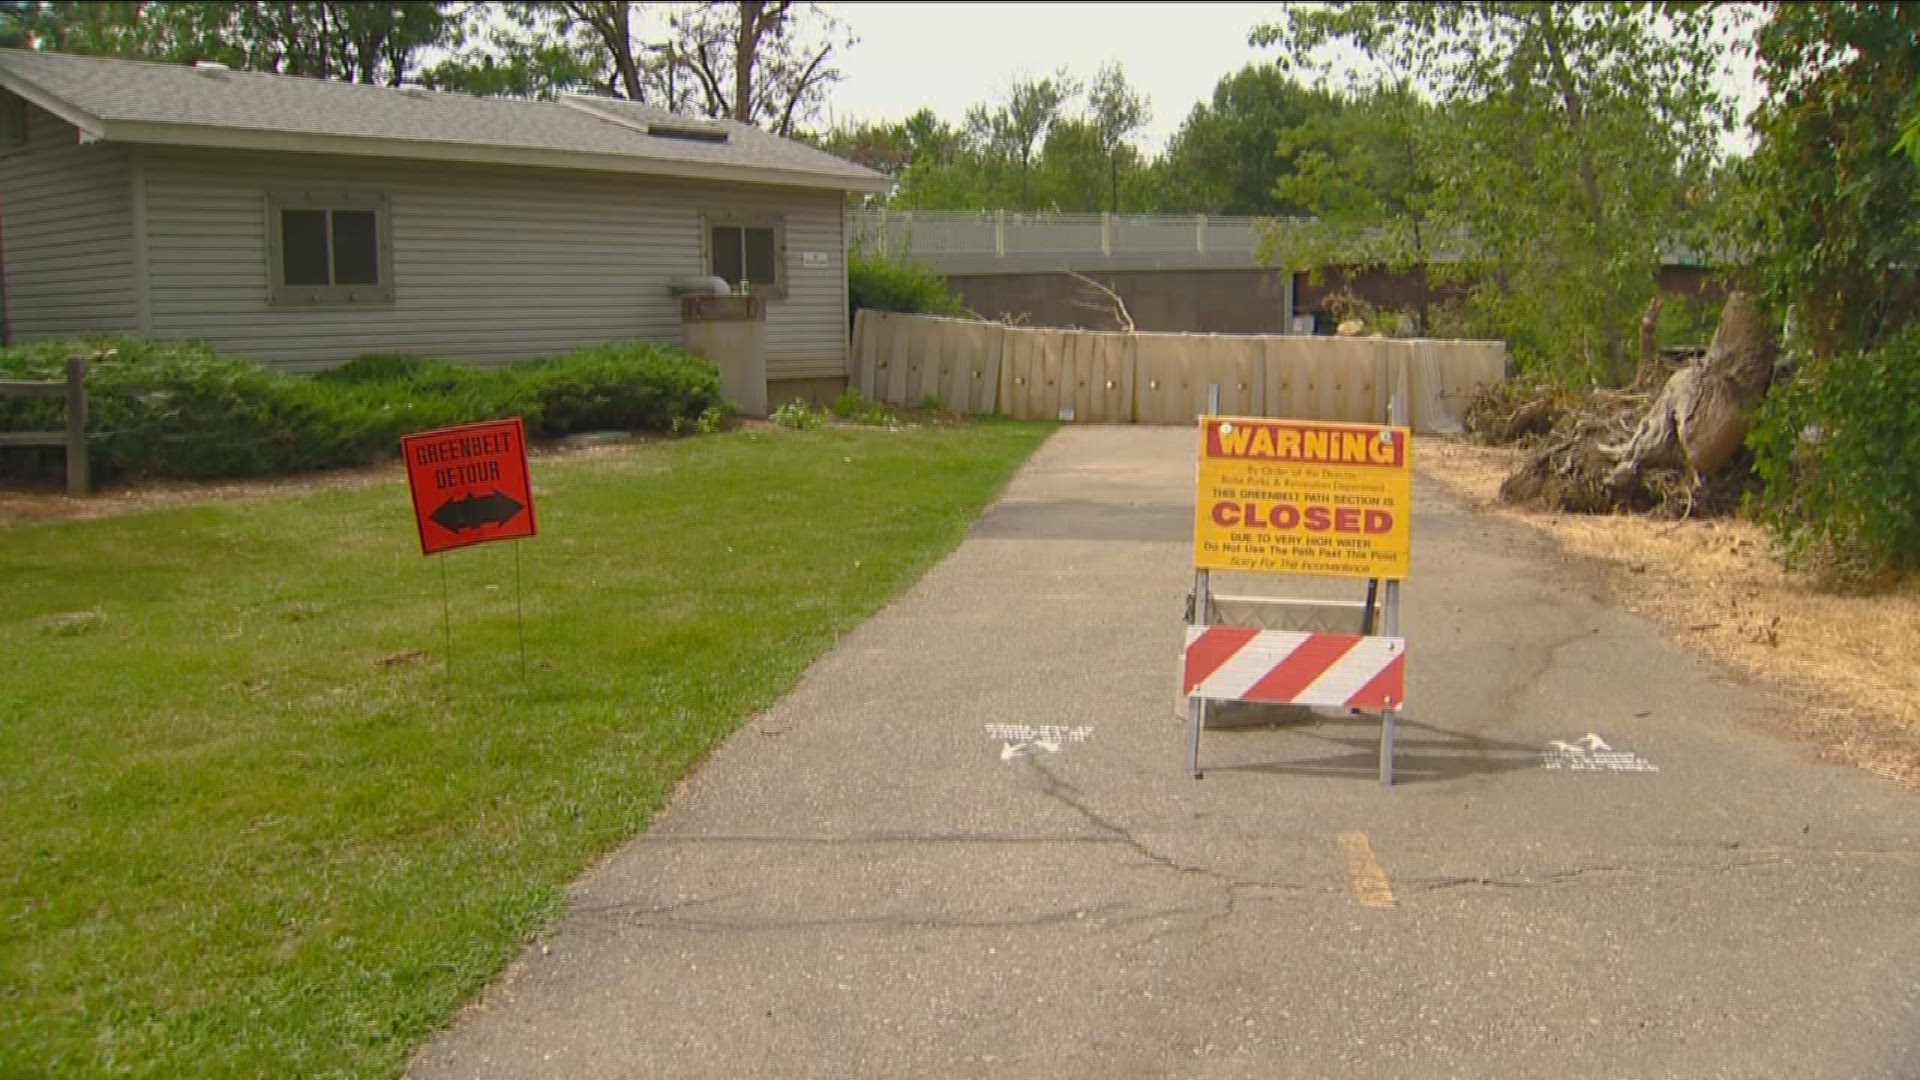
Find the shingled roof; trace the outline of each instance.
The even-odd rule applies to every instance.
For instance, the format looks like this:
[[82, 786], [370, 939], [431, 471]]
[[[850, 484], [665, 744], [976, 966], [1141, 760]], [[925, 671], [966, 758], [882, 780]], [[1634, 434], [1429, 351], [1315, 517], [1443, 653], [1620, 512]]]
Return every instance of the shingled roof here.
[[17, 50], [0, 50], [0, 85], [76, 126], [83, 140], [330, 153], [609, 171], [869, 192], [886, 191], [887, 177], [810, 147], [737, 122], [686, 118], [638, 103], [585, 96], [539, 101], [376, 86], [232, 70]]

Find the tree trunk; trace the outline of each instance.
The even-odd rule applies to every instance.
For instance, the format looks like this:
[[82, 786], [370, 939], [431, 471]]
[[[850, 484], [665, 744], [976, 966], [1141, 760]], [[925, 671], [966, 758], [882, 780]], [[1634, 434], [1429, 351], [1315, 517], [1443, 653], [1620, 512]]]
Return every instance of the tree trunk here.
[[1657, 347], [1657, 320], [1662, 308], [1662, 299], [1656, 295], [1650, 302], [1640, 322], [1638, 366], [1630, 389], [1637, 391], [1651, 391], [1663, 373]]
[[[1605, 199], [1599, 181], [1592, 153], [1585, 141], [1585, 101], [1567, 62], [1559, 26], [1555, 21], [1553, 4], [1540, 4], [1532, 8], [1540, 15], [1539, 26], [1555, 86], [1566, 114], [1568, 130], [1573, 134], [1578, 149], [1576, 171], [1584, 206], [1592, 232], [1593, 257], [1603, 263], [1606, 259]], [[1602, 326], [1602, 347], [1606, 380], [1615, 385], [1623, 384], [1627, 375], [1626, 340], [1619, 328], [1609, 319]]]
[[1414, 266], [1416, 289], [1416, 336], [1424, 338], [1429, 336], [1429, 322], [1430, 292], [1427, 263], [1423, 260]]

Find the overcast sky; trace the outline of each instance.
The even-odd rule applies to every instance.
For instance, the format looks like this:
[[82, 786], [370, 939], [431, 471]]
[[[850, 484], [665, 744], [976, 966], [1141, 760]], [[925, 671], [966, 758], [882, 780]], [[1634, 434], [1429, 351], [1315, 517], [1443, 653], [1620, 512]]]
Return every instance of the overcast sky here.
[[1016, 76], [1043, 76], [1062, 66], [1085, 82], [1108, 60], [1119, 60], [1133, 84], [1150, 97], [1153, 117], [1147, 138], [1156, 150], [1222, 76], [1257, 58], [1271, 58], [1274, 51], [1249, 48], [1246, 35], [1255, 24], [1272, 18], [1279, 5], [1242, 3], [910, 3], [860, 2], [827, 4], [859, 39], [841, 65], [848, 78], [831, 93], [833, 119], [897, 120], [924, 106], [956, 121], [970, 104], [999, 97]]
[[[1030, 3], [844, 2], [823, 5], [844, 20], [858, 41], [841, 62], [847, 79], [832, 90], [829, 120], [898, 120], [924, 106], [955, 122], [971, 104], [999, 98], [1016, 76], [1044, 76], [1063, 66], [1085, 83], [1110, 59], [1121, 62], [1130, 81], [1150, 98], [1153, 117], [1145, 142], [1157, 152], [1197, 102], [1208, 97], [1219, 78], [1249, 62], [1274, 60], [1277, 50], [1250, 48], [1246, 38], [1253, 25], [1276, 18], [1280, 3]], [[1749, 106], [1753, 97], [1751, 76], [1744, 71], [1727, 81]]]

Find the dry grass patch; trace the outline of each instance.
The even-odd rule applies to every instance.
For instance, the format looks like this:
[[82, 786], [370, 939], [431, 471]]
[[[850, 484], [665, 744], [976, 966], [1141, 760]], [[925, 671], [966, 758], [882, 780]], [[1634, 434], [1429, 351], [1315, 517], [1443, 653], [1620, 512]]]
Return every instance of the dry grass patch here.
[[1750, 522], [1734, 519], [1662, 521], [1629, 515], [1579, 515], [1515, 509], [1497, 504], [1497, 490], [1518, 455], [1515, 450], [1422, 439], [1416, 453], [1421, 471], [1486, 513], [1533, 527], [1553, 537], [1569, 554], [1600, 560], [1608, 566], [1610, 583], [1628, 609], [1661, 621], [1675, 639], [1800, 699], [1805, 708], [1785, 720], [1792, 733], [1821, 741], [1831, 755], [1920, 789], [1920, 594], [1911, 587], [1870, 596], [1836, 593], [1814, 577], [1785, 570], [1773, 556], [1767, 536]]

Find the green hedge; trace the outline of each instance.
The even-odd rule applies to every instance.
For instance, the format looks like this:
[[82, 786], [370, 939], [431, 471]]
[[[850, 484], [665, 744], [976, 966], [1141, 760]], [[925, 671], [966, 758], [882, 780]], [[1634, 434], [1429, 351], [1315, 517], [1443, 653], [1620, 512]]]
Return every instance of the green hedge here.
[[[393, 456], [402, 433], [507, 415], [523, 416], [531, 437], [544, 440], [591, 429], [665, 431], [690, 425], [721, 397], [717, 372], [710, 363], [674, 348], [647, 342], [617, 342], [491, 369], [403, 355], [369, 355], [310, 379], [287, 375], [246, 359], [218, 354], [202, 344], [120, 339], [41, 342], [0, 352], [0, 378], [58, 378], [66, 356], [78, 351], [94, 357], [87, 379], [93, 469], [102, 478], [220, 478], [285, 474], [374, 463]], [[0, 430], [57, 429], [63, 409], [54, 398], [0, 398]], [[54, 455], [10, 451], [0, 456], [0, 474], [13, 478], [58, 469]]]
[[1849, 354], [1807, 364], [1791, 382], [1775, 386], [1749, 439], [1764, 486], [1757, 500], [1757, 515], [1782, 543], [1792, 562], [1824, 566], [1846, 579], [1865, 580], [1882, 573], [1920, 570], [1920, 328], [1913, 328], [1872, 352]]
[[922, 265], [850, 251], [848, 260], [849, 320], [861, 309], [953, 316], [964, 315], [965, 310], [958, 297], [948, 290], [945, 280], [935, 271]]

